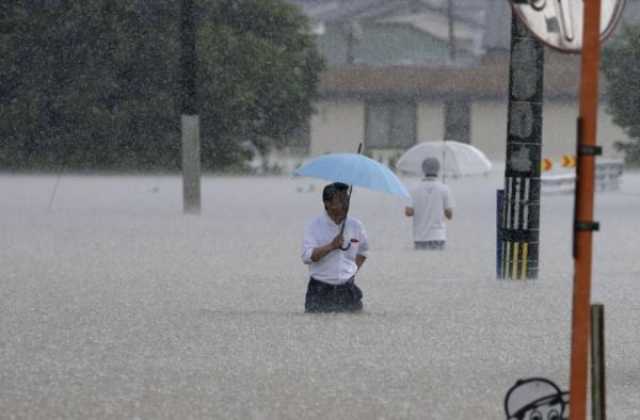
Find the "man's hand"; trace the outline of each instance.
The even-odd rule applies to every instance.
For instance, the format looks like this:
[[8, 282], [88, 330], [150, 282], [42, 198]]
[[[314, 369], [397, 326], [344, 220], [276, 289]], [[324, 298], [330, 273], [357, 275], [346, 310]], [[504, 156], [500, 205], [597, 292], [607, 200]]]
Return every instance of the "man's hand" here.
[[323, 246], [318, 247], [314, 249], [311, 256], [311, 261], [316, 262], [331, 252], [342, 247], [343, 241], [343, 236], [339, 233], [332, 241]]
[[453, 210], [451, 209], [445, 209], [444, 212], [445, 217], [449, 220], [452, 220], [453, 216]]
[[330, 243], [330, 245], [332, 249], [333, 250], [341, 248], [343, 243], [343, 236], [340, 232]]
[[361, 268], [364, 263], [366, 259], [366, 257], [362, 255], [356, 255], [355, 261], [358, 270]]

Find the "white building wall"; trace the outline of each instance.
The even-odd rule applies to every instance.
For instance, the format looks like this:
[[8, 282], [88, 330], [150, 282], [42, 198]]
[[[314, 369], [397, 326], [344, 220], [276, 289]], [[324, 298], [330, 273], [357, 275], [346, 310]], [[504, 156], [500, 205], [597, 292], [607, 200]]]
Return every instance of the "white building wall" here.
[[336, 99], [329, 101], [320, 101], [316, 103], [317, 111], [311, 118], [311, 134], [310, 155], [315, 156], [331, 152], [356, 152], [359, 143], [364, 142], [365, 134], [365, 107], [363, 102], [352, 100], [341, 101]]
[[[365, 102], [354, 100], [331, 100], [317, 102], [318, 112], [311, 118], [311, 135], [310, 156], [333, 152], [355, 152], [359, 142], [364, 142], [365, 134]], [[471, 105], [471, 144], [483, 151], [491, 161], [504, 162], [506, 149], [507, 115], [507, 104], [494, 101], [479, 101]], [[575, 154], [577, 105], [572, 102], [548, 102], [544, 104], [543, 127], [543, 143], [542, 158], [548, 158], [558, 162], [564, 154]], [[421, 102], [417, 108], [417, 142], [442, 139], [444, 135], [444, 107], [442, 103], [430, 102]], [[603, 147], [603, 157], [622, 158], [621, 154], [614, 149], [613, 143], [618, 140], [628, 140], [623, 131], [613, 123], [603, 104], [599, 109], [598, 132], [597, 143]], [[385, 161], [399, 152], [394, 150], [376, 151], [376, 158]]]
[[[483, 101], [472, 104], [471, 129], [471, 143], [483, 151], [491, 160], [504, 161], [506, 150], [507, 116], [507, 104], [488, 101]], [[558, 160], [565, 154], [575, 154], [576, 146], [576, 120], [578, 111], [577, 104], [570, 102], [546, 102], [543, 108], [543, 141], [542, 158]], [[627, 139], [622, 130], [612, 122], [611, 117], [605, 112], [605, 106], [601, 105], [599, 109], [597, 143], [603, 147], [603, 157], [621, 157], [621, 154], [614, 149], [613, 144], [616, 140]]]

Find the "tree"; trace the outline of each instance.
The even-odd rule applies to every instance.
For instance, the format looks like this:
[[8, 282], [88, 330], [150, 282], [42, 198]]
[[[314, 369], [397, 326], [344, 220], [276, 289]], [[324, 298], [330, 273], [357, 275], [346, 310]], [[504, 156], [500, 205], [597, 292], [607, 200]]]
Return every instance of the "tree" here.
[[[88, 0], [77, 2], [57, 0], [23, 1], [7, 0], [0, 9], [0, 167], [15, 168], [161, 169], [178, 170], [180, 165], [178, 33], [179, 2], [174, 0]], [[199, 100], [201, 104], [203, 168], [213, 170], [229, 169], [248, 157], [240, 146], [241, 141], [250, 140], [263, 151], [286, 144], [288, 133], [310, 116], [322, 61], [313, 46], [306, 20], [295, 8], [275, 0], [200, 0], [197, 4], [198, 16]]]
[[126, 1], [93, 1], [82, 2], [41, 2], [37, 6], [19, 7], [19, 0], [5, 17], [13, 23], [5, 37], [5, 52], [0, 59], [0, 69], [6, 70], [9, 89], [2, 93], [3, 102], [0, 111], [0, 165], [10, 168], [54, 169], [61, 167], [80, 169], [102, 169], [177, 168], [179, 146], [172, 146], [178, 123], [173, 111], [173, 72], [176, 37], [159, 18], [143, 16]]
[[640, 164], [640, 31], [640, 25], [624, 26], [620, 34], [616, 37], [603, 49], [602, 60], [602, 69], [607, 81], [605, 88], [607, 99], [608, 110], [613, 118], [613, 122], [620, 126], [631, 140], [627, 142], [619, 141], [615, 143], [616, 148], [624, 152], [627, 163]]
[[237, 148], [233, 146], [244, 140], [250, 140], [262, 154], [271, 148], [285, 146], [292, 132], [302, 126], [312, 113], [312, 101], [315, 97], [320, 73], [325, 64], [314, 46], [313, 39], [309, 32], [307, 21], [293, 6], [277, 0], [221, 0], [210, 3], [207, 18], [199, 22], [198, 51], [200, 60], [198, 81], [202, 100], [202, 116], [204, 131], [207, 135], [203, 139], [203, 160], [214, 162], [227, 159], [229, 153], [237, 153]]

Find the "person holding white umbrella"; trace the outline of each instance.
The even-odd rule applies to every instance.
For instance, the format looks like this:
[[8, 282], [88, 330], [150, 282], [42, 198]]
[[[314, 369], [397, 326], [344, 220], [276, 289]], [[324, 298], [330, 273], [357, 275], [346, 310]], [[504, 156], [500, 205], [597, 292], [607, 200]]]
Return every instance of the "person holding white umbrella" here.
[[451, 220], [453, 216], [453, 210], [455, 205], [453, 196], [448, 186], [437, 179], [440, 168], [440, 164], [437, 158], [429, 157], [422, 162], [422, 169], [425, 177], [419, 186], [411, 191], [412, 205], [405, 207], [405, 216], [413, 218], [413, 236], [415, 249], [444, 250], [447, 239], [446, 219]]

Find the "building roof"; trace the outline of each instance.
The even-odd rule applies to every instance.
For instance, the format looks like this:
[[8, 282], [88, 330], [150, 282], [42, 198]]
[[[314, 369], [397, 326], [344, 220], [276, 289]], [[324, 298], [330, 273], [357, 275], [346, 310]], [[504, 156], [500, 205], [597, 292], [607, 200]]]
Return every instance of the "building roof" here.
[[[469, 40], [473, 39], [478, 48], [482, 48], [484, 39], [495, 39], [485, 35], [488, 4], [495, 0], [287, 0], [288, 2], [299, 6], [314, 24], [322, 24], [364, 19], [377, 20], [383, 22], [403, 22], [425, 32], [428, 32], [441, 39], [448, 39], [448, 7], [451, 3], [456, 37], [461, 40]], [[505, 0], [498, 0], [500, 5], [509, 10], [509, 6]]]
[[[399, 10], [409, 8], [416, 11], [425, 10], [446, 12], [450, 0], [285, 0], [290, 3], [299, 6], [307, 16], [316, 21], [334, 22], [352, 19], [384, 16]], [[479, 25], [483, 25], [486, 6], [487, 0], [451, 0], [456, 20], [474, 22]]]
[[[512, 11], [508, 0], [451, 0], [458, 31], [457, 35], [461, 40], [481, 37], [482, 49], [487, 53], [470, 67], [446, 65], [410, 65], [378, 66], [354, 65], [328, 69], [321, 77], [320, 93], [326, 97], [353, 96], [391, 96], [440, 97], [450, 95], [465, 95], [488, 98], [507, 98]], [[449, 0], [286, 0], [302, 7], [303, 11], [315, 22], [327, 22], [374, 16], [380, 21], [401, 21], [414, 26], [427, 25], [435, 37], [439, 32], [442, 39], [446, 39], [438, 18], [446, 17], [446, 10]], [[577, 97], [580, 74], [580, 56], [564, 54], [545, 48], [544, 98], [573, 98]], [[626, 0], [622, 24], [640, 24], [640, 0]], [[407, 11], [416, 14], [412, 19]], [[601, 87], [604, 81], [601, 77]]]
[[[395, 10], [400, 11], [408, 6], [415, 9], [418, 4], [420, 10], [438, 12], [446, 16], [447, 0], [285, 0], [290, 3], [298, 5], [313, 22], [329, 22], [353, 19], [359, 17], [387, 15]], [[509, 50], [510, 42], [511, 14], [511, 8], [508, 0], [451, 0], [456, 22], [479, 26], [482, 32], [482, 46], [485, 51], [504, 50]], [[622, 20], [624, 24], [640, 24], [640, 0], [626, 0]]]
[[288, 0], [289, 2], [299, 6], [310, 19], [314, 25], [320, 25], [350, 21], [371, 20], [383, 23], [400, 23], [408, 25], [423, 32], [429, 33], [439, 39], [448, 40], [448, 5], [451, 4], [456, 40], [470, 42], [473, 50], [477, 52], [482, 49], [482, 40], [484, 35], [486, 0], [449, 0], [419, 0]]
[[[420, 66], [387, 66], [383, 67], [365, 66], [347, 66], [329, 69], [321, 75], [320, 94], [324, 97], [397, 97], [438, 98], [459, 95], [469, 96], [477, 98], [498, 99], [508, 97], [509, 54], [496, 54], [487, 56], [477, 65], [470, 67]], [[573, 99], [577, 94], [580, 72], [580, 57], [576, 55], [565, 55], [546, 49], [545, 54], [544, 91], [545, 98]]]
[[[449, 24], [446, 15], [430, 13], [414, 13], [388, 17], [379, 20], [383, 23], [397, 23], [409, 25], [423, 32], [429, 33], [436, 38], [440, 40], [449, 40]], [[459, 41], [481, 39], [483, 33], [482, 28], [460, 23], [455, 26], [455, 38]]]

